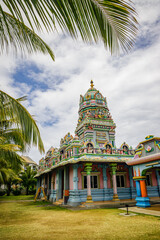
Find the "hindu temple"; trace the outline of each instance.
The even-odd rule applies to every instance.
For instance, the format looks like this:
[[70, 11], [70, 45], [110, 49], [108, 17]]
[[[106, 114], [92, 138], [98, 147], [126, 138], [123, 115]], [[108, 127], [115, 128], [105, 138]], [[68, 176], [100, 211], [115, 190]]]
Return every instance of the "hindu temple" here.
[[[61, 200], [66, 204], [73, 206], [77, 206], [84, 202], [90, 203], [96, 201], [109, 201], [107, 200], [118, 201], [121, 199], [135, 199], [137, 196], [137, 204], [144, 207], [149, 205], [148, 196], [160, 196], [159, 180], [160, 158], [160, 138], [151, 137], [152, 141], [152, 145], [156, 142], [153, 148], [159, 156], [159, 160], [155, 159], [153, 168], [153, 160], [147, 162], [148, 167], [145, 167], [145, 162], [142, 163], [143, 167], [139, 167], [141, 162], [137, 162], [141, 157], [145, 157], [143, 151], [147, 154], [151, 151], [145, 151], [144, 143], [141, 143], [135, 150], [126, 143], [124, 141], [118, 149], [115, 143], [115, 133], [116, 125], [109, 110], [106, 98], [94, 86], [93, 81], [91, 81], [90, 87], [84, 96], [80, 95], [79, 110], [79, 116], [74, 137], [68, 132], [60, 141], [60, 148], [51, 147], [48, 151], [45, 157], [40, 160], [38, 174], [36, 175], [37, 179], [37, 188], [43, 187], [45, 193], [50, 201], [55, 202]], [[150, 142], [147, 138], [146, 143]]]

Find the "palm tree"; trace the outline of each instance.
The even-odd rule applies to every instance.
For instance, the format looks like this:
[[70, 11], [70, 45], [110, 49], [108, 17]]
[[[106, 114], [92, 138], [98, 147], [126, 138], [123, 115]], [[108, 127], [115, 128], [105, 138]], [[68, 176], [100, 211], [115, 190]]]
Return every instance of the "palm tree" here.
[[38, 146], [40, 152], [44, 152], [44, 147], [41, 138], [39, 130], [35, 121], [33, 118], [20, 102], [26, 98], [17, 99], [17, 100], [13, 98], [7, 94], [0, 90], [0, 183], [4, 183], [7, 184], [8, 191], [7, 194], [10, 195], [11, 185], [13, 181], [18, 179], [18, 174], [21, 170], [21, 167], [23, 159], [21, 157], [17, 152], [23, 152], [32, 145]]
[[128, 51], [132, 47], [137, 31], [137, 24], [135, 8], [126, 0], [61, 0], [57, 1], [53, 0], [32, 0], [18, 1], [2, 0], [2, 4], [0, 6], [0, 33], [1, 53], [8, 51], [10, 47], [15, 50], [20, 49], [22, 53], [29, 52], [27, 53], [37, 52], [48, 53], [54, 61], [54, 54], [48, 45], [37, 35], [35, 31], [39, 32], [44, 30], [57, 32], [59, 28], [64, 32], [69, 33], [73, 38], [77, 38], [79, 34], [84, 42], [96, 42], [102, 40], [106, 48], [110, 50], [112, 53], [116, 51], [121, 47], [124, 51]]
[[21, 163], [15, 165], [12, 161], [10, 161], [11, 163], [10, 165], [9, 161], [5, 160], [1, 157], [0, 158], [0, 184], [5, 184], [7, 188], [7, 196], [9, 196], [11, 191], [11, 186], [14, 181], [21, 181], [21, 180], [18, 176], [19, 171], [20, 173], [21, 167]]
[[38, 148], [41, 153], [44, 152], [44, 148], [43, 144], [38, 127], [35, 121], [28, 111], [27, 110], [20, 102], [21, 101], [25, 99], [24, 97], [19, 99], [15, 99], [6, 93], [0, 90], [0, 150], [5, 154], [10, 154], [7, 152], [10, 148], [12, 153], [17, 151], [21, 151], [25, 150], [27, 146], [33, 145], [38, 146]]
[[9, 180], [9, 175], [10, 175], [7, 168], [7, 162], [5, 160], [1, 159], [0, 160], [0, 184], [5, 184], [3, 183], [7, 182], [8, 178]]
[[29, 192], [29, 188], [32, 187], [32, 190], [35, 185], [37, 180], [33, 177], [36, 175], [36, 171], [32, 170], [30, 166], [29, 165], [26, 169], [26, 171], [22, 172], [21, 175], [22, 183], [25, 188], [26, 186], [26, 193], [28, 196]]

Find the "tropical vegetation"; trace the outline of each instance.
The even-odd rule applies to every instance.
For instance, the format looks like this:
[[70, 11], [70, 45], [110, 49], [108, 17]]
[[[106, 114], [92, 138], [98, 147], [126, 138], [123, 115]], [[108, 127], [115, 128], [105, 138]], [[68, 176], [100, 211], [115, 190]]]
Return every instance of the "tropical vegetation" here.
[[0, 33], [1, 53], [6, 52], [11, 48], [16, 52], [20, 49], [22, 54], [26, 52], [30, 53], [37, 52], [48, 53], [54, 61], [54, 54], [50, 47], [38, 36], [37, 32], [39, 33], [45, 31], [49, 32], [51, 31], [55, 33], [60, 30], [65, 33], [69, 34], [74, 38], [80, 36], [84, 42], [97, 42], [100, 40], [103, 42], [105, 47], [111, 51], [111, 53], [117, 51], [120, 47], [125, 51], [129, 50], [134, 42], [137, 31], [137, 27], [136, 12], [130, 1], [124, 0], [61, 0], [57, 1], [53, 0], [32, 0], [18, 1], [2, 0], [0, 7]]
[[36, 174], [36, 170], [35, 172], [32, 168], [31, 170], [31, 166], [28, 166], [25, 171], [22, 172], [20, 176], [22, 180], [22, 184], [26, 189], [26, 195], [30, 194], [29, 193], [29, 188], [32, 193], [33, 193], [34, 187], [36, 183], [36, 179], [34, 177]]
[[12, 98], [11, 96], [7, 94], [0, 90], [0, 154], [0, 184], [5, 183], [8, 188], [8, 195], [10, 194], [11, 188], [12, 183], [20, 180], [18, 176], [22, 169], [21, 167], [23, 159], [18, 153], [22, 152], [29, 148], [32, 145], [38, 146], [38, 148], [41, 153], [44, 152], [44, 148], [43, 144], [38, 127], [35, 121], [28, 111], [24, 107], [20, 102], [26, 98], [16, 99]]

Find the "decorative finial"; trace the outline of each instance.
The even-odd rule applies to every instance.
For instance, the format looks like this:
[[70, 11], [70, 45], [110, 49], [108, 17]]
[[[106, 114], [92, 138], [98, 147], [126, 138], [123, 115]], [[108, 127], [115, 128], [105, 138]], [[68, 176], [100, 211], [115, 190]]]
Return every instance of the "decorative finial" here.
[[91, 89], [93, 89], [94, 83], [93, 85], [93, 81], [92, 79], [90, 83], [91, 83], [90, 87], [91, 85]]

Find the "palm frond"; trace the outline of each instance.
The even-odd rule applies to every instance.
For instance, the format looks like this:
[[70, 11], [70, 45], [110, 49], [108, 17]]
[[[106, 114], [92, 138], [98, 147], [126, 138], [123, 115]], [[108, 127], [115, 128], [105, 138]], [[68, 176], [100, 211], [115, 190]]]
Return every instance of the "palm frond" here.
[[15, 99], [19, 102], [26, 101], [27, 100], [27, 96], [22, 96], [24, 97], [21, 97], [17, 99]]
[[[16, 120], [15, 124], [20, 127], [25, 143], [27, 143], [29, 145], [34, 144], [32, 145], [38, 146], [40, 152], [44, 152], [44, 148], [43, 144], [38, 127], [35, 121], [28, 111], [24, 108], [22, 104], [21, 104], [15, 99], [6, 93], [0, 90], [0, 122], [2, 117], [2, 119], [15, 119], [17, 119]], [[5, 107], [6, 105], [7, 103], [7, 107]]]
[[26, 170], [27, 171], [21, 172], [20, 176], [22, 180], [22, 183], [25, 187], [34, 185], [37, 181], [34, 177], [36, 175], [36, 171], [35, 171], [32, 169], [31, 168], [29, 165]]
[[5, 160], [0, 158], [0, 183], [6, 183], [11, 180], [21, 180], [17, 175], [13, 168], [11, 168], [13, 169], [9, 168], [8, 162]]
[[[21, 146], [13, 144], [7, 144], [3, 143], [1, 144], [0, 142], [0, 150], [4, 152], [7, 151], [8, 152], [12, 152], [12, 151], [16, 152], [21, 150]], [[1, 156], [2, 158], [3, 154], [1, 151]]]
[[[121, 46], [124, 51], [128, 51], [132, 47], [137, 31], [137, 27], [136, 12], [130, 1], [120, 0], [49, 0], [51, 1], [45, 0], [34, 1], [36, 0], [17, 1], [3, 0], [4, 3], [13, 17], [18, 20], [17, 27], [20, 22], [24, 25], [24, 21], [23, 14], [28, 22], [29, 27], [34, 31], [35, 28], [42, 31], [43, 27], [49, 31], [55, 29], [55, 25], [58, 24], [62, 30], [69, 33], [72, 37], [77, 38], [79, 34], [80, 34], [84, 42], [96, 42], [101, 39], [104, 43], [105, 47], [110, 49], [111, 53], [115, 51]], [[2, 8], [0, 10], [1, 17], [4, 18], [5, 15]], [[4, 35], [3, 42], [7, 39]], [[8, 22], [7, 17], [4, 21]], [[6, 29], [8, 27], [6, 23]]]
[[3, 16], [0, 12], [0, 42], [1, 46], [0, 50], [1, 55], [4, 51], [8, 52], [10, 48], [14, 50], [17, 54], [18, 49], [21, 50], [21, 53], [24, 54], [27, 52], [30, 53], [42, 52], [44, 54], [49, 54], [54, 61], [54, 55], [52, 51], [48, 45], [32, 30], [26, 26], [23, 22], [19, 22], [19, 21], [9, 14], [5, 12], [3, 12]]
[[[35, 26], [38, 30], [42, 30], [42, 26], [44, 26], [46, 30], [50, 31], [51, 30], [52, 30], [55, 25], [52, 12], [50, 10], [50, 2], [52, 2], [53, 1], [42, 0], [38, 1], [32, 0], [31, 1], [27, 0], [23, 1], [19, 1], [3, 0], [3, 2], [9, 10], [10, 14], [20, 22], [24, 23], [24, 15], [28, 23], [28, 24], [31, 28], [33, 31]], [[0, 10], [3, 11], [3, 10], [4, 9]]]
[[15, 170], [17, 170], [21, 169], [22, 162], [23, 160], [22, 158], [17, 152], [21, 150], [17, 148], [20, 147], [13, 144], [0, 144], [0, 153], [1, 151], [0, 157], [0, 161], [5, 161], [7, 165], [7, 167], [11, 167]]
[[[20, 151], [22, 151], [26, 150], [27, 144], [25, 141], [24, 136], [23, 138], [22, 131], [20, 129], [12, 128], [8, 128], [4, 130], [3, 131], [3, 136], [6, 140], [6, 143], [13, 143], [18, 146], [21, 146], [18, 148], [22, 150]], [[1, 130], [0, 133], [1, 135]]]
[[83, 40], [87, 42], [88, 41], [93, 41], [97, 42], [100, 38], [104, 43], [105, 47], [109, 48], [111, 52], [115, 51], [119, 48], [119, 44], [125, 52], [130, 49], [135, 38], [137, 31], [137, 21], [135, 17], [136, 13], [134, 8], [127, 1], [111, 0], [81, 0], [66, 0], [64, 1], [51, 1], [52, 9], [54, 15], [57, 16], [57, 20], [62, 29], [69, 32], [72, 36], [77, 37], [79, 31]]
[[3, 167], [1, 168], [0, 166], [0, 183], [2, 184], [6, 182], [8, 182], [6, 181], [10, 178], [9, 177], [8, 169]]

